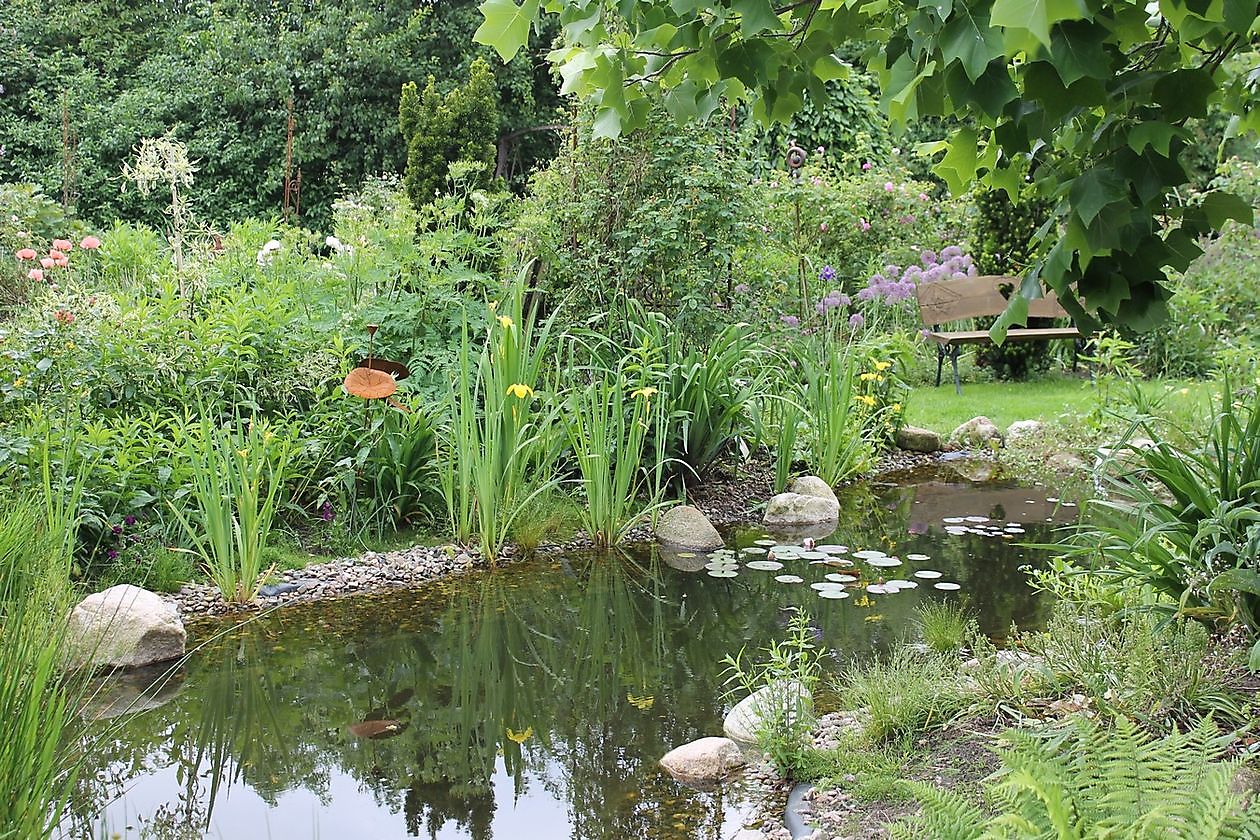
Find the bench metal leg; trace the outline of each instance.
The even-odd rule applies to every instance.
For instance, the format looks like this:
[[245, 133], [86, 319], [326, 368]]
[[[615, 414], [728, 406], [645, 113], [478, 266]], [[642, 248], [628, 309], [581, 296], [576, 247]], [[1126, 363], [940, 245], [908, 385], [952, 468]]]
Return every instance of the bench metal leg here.
[[953, 370], [955, 387], [957, 395], [961, 395], [961, 387], [958, 366], [958, 360], [961, 350], [961, 345], [953, 345], [950, 349], [950, 357]]
[[943, 364], [946, 353], [945, 346], [941, 344], [937, 344], [938, 358], [938, 367], [936, 375], [936, 381], [935, 386], [939, 387], [941, 383]]

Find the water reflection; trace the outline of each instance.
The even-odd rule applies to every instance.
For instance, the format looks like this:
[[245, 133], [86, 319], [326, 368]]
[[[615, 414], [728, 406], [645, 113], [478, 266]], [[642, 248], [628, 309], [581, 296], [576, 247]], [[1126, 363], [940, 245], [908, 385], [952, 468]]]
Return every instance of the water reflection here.
[[[724, 710], [721, 657], [776, 637], [791, 604], [808, 608], [834, 665], [885, 647], [906, 630], [910, 613], [922, 598], [949, 597], [923, 588], [884, 597], [823, 601], [807, 585], [833, 569], [790, 561], [804, 584], [777, 584], [774, 573], [742, 570], [738, 577], [721, 579], [667, 565], [652, 551], [606, 557], [582, 555], [502, 569], [414, 592], [289, 608], [218, 638], [188, 664], [181, 691], [156, 708], [126, 718], [97, 747], [80, 789], [68, 836], [97, 835], [103, 823], [123, 836], [308, 838], [341, 836], [459, 838], [717, 838], [727, 833], [738, 803], [730, 790], [700, 791], [677, 784], [660, 773], [655, 761], [672, 746], [719, 731]], [[843, 519], [831, 541], [929, 556], [931, 566], [956, 581], [990, 633], [1039, 622], [1043, 608], [1017, 567], [1039, 559], [1006, 539], [944, 533], [940, 520], [946, 516], [976, 514], [1025, 522], [1029, 542], [1047, 539], [1044, 494], [935, 474], [906, 484], [856, 487], [842, 497]], [[758, 531], [735, 535], [741, 546], [762, 535]], [[219, 628], [191, 628], [203, 639]]]

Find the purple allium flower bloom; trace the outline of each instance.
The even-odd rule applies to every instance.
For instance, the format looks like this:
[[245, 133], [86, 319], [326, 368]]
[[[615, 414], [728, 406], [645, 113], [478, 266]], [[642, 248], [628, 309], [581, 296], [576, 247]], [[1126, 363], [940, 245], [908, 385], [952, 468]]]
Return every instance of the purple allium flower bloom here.
[[895, 185], [890, 181], [889, 182], [885, 182], [884, 187], [885, 192], [891, 192], [895, 189]]
[[929, 339], [931, 335], [931, 330], [924, 328], [919, 331], [920, 337], [925, 340]]
[[116, 560], [119, 556], [119, 552], [114, 549], [109, 549], [106, 553], [107, 558], [111, 560]]
[[919, 201], [925, 202], [929, 200], [929, 196], [925, 193], [921, 192], [919, 195]]
[[844, 307], [848, 307], [852, 302], [851, 298], [846, 294], [841, 293], [838, 297], [838, 305]]
[[863, 326], [865, 319], [861, 313], [854, 313], [848, 320], [849, 327], [853, 329], [857, 329]]
[[129, 527], [135, 525], [137, 521], [137, 517], [133, 515], [127, 515], [124, 519], [124, 525]]
[[920, 255], [920, 259], [924, 267], [927, 267], [933, 265], [937, 262], [938, 256], [935, 252], [930, 249], [925, 249]]
[[793, 315], [782, 315], [780, 318], [781, 322], [785, 325], [793, 328], [798, 327], [800, 322], [798, 317]]
[[963, 254], [962, 248], [956, 245], [952, 245], [945, 248], [941, 253], [942, 258], [949, 259], [962, 256]]
[[819, 273], [819, 279], [829, 282], [835, 279], [837, 273], [834, 267], [830, 265], [825, 265]]
[[859, 222], [859, 226], [862, 231], [868, 231], [871, 229], [871, 225], [866, 218], [861, 218]]

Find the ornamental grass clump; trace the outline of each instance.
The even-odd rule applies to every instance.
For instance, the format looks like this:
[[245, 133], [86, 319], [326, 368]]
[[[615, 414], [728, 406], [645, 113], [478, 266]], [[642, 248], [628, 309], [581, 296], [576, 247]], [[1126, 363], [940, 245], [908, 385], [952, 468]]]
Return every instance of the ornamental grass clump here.
[[537, 393], [550, 344], [555, 314], [539, 323], [524, 308], [524, 272], [520, 274], [501, 303], [493, 306], [483, 345], [476, 345], [465, 322], [458, 347], [454, 400], [450, 425], [439, 439], [438, 467], [440, 482], [453, 532], [458, 540], [469, 543], [476, 536], [482, 554], [493, 563], [506, 543], [516, 520], [535, 498], [556, 485], [555, 464], [558, 454], [557, 438], [564, 433], [554, 421], [554, 410], [544, 406]]
[[661, 507], [664, 488], [662, 469], [665, 460], [658, 457], [654, 466], [642, 465], [648, 439], [665, 440], [667, 419], [661, 407], [656, 387], [632, 384], [623, 361], [615, 370], [594, 372], [588, 385], [573, 389], [566, 405], [568, 441], [576, 456], [580, 477], [578, 482], [586, 502], [582, 515], [583, 526], [597, 547], [609, 547], [619, 543], [632, 528]]
[[246, 604], [255, 598], [264, 576], [263, 557], [272, 522], [282, 494], [282, 478], [294, 447], [291, 438], [274, 432], [262, 421], [218, 427], [204, 416], [183, 440], [179, 450], [189, 469], [191, 485], [187, 496], [192, 504], [187, 509], [171, 501], [171, 510], [224, 600]]

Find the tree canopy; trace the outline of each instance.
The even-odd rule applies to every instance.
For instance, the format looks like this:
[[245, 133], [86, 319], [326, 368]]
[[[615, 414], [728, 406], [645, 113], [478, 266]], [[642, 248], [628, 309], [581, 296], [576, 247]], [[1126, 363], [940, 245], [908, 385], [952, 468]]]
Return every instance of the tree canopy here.
[[823, 0], [570, 0], [485, 0], [476, 39], [509, 60], [544, 21], [558, 19], [564, 42], [548, 56], [563, 80], [562, 92], [585, 96], [596, 109], [593, 132], [610, 137], [643, 124], [655, 97], [678, 119], [704, 117], [725, 102], [745, 101], [764, 122], [786, 121], [808, 100], [823, 104], [826, 82], [852, 72], [836, 51], [855, 40], [868, 43], [863, 59], [880, 80], [883, 105], [896, 124], [931, 115], [964, 114], [969, 118], [949, 138], [922, 150], [939, 156], [934, 170], [957, 192], [978, 181], [1017, 198], [1026, 182], [1055, 208], [1039, 234], [1044, 246], [994, 334], [1026, 319], [1027, 300], [1052, 287], [1082, 327], [1111, 323], [1146, 329], [1164, 315], [1169, 270], [1183, 271], [1200, 252], [1199, 239], [1232, 219], [1251, 222], [1250, 204], [1224, 191], [1209, 191], [1188, 201], [1177, 192], [1189, 179], [1181, 158], [1193, 136], [1192, 124], [1217, 106], [1232, 116], [1226, 136], [1241, 136], [1260, 127], [1256, 105], [1260, 74], [1254, 50], [1260, 37], [1255, 0]]

